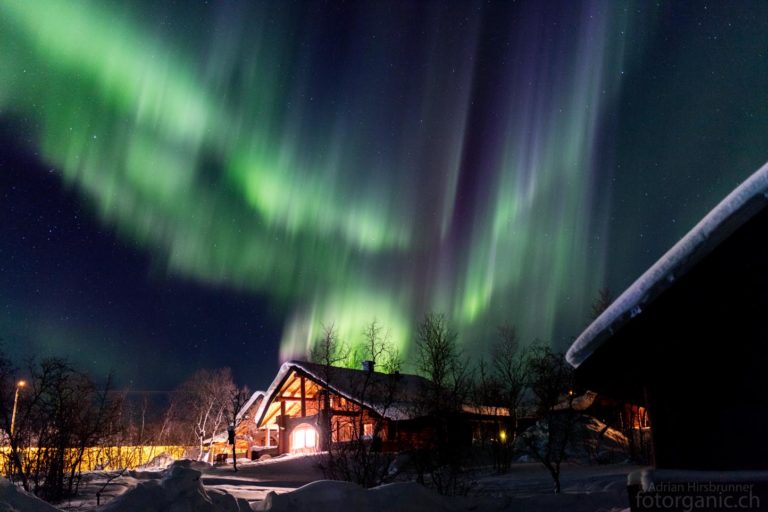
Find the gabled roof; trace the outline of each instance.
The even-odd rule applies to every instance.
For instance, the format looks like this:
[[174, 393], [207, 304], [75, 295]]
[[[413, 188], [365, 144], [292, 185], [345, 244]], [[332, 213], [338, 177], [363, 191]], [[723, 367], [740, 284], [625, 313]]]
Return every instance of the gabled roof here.
[[[418, 398], [430, 384], [428, 380], [416, 375], [404, 374], [389, 374], [322, 365], [303, 361], [288, 361], [282, 365], [277, 375], [267, 390], [256, 415], [256, 422], [259, 426], [263, 420], [269, 406], [293, 370], [306, 376], [337, 394], [349, 400], [365, 407], [388, 419], [395, 420], [411, 419], [416, 417], [416, 403]], [[360, 396], [364, 387], [365, 391], [364, 396]]]
[[765, 164], [733, 191], [710, 212], [689, 232], [613, 302], [575, 341], [567, 352], [566, 357], [569, 363], [578, 368], [596, 349], [601, 346], [619, 329], [634, 317], [642, 313], [644, 308], [670, 286], [678, 278], [686, 273], [725, 239], [760, 211], [768, 205], [768, 164]]
[[260, 390], [256, 390], [251, 396], [242, 407], [236, 417], [239, 421], [248, 411], [254, 404], [258, 399], [265, 396], [265, 392]]
[[[247, 413], [257, 400], [265, 395], [265, 392], [258, 390], [253, 393], [241, 408], [236, 417], [236, 421], [240, 421], [243, 416]], [[227, 426], [225, 424], [224, 429], [204, 440], [204, 443], [219, 442], [227, 441], [228, 437]]]

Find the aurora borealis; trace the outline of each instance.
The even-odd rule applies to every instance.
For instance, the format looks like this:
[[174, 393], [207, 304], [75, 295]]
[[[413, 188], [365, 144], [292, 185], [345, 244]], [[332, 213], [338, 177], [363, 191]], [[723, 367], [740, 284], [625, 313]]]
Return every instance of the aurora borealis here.
[[[121, 250], [150, 261], [151, 270], [119, 278], [138, 287], [199, 289], [229, 305], [255, 323], [268, 316], [279, 339], [251, 341], [234, 329], [227, 340], [214, 327], [232, 318], [221, 312], [202, 312], [208, 326], [197, 334], [165, 332], [166, 356], [196, 365], [224, 361], [215, 355], [200, 361], [180, 355], [204, 344], [238, 350], [246, 361], [231, 364], [244, 376], [248, 358], [261, 359], [261, 343], [279, 344], [281, 357], [303, 354], [323, 323], [335, 323], [342, 338], [354, 343], [365, 323], [378, 318], [406, 354], [415, 323], [427, 311], [444, 312], [458, 328], [463, 345], [480, 353], [498, 324], [513, 323], [524, 340], [540, 338], [561, 347], [585, 325], [596, 291], [607, 284], [618, 292], [737, 183], [768, 158], [767, 20], [745, 3], [736, 8], [621, 2], [225, 2], [82, 2], [6, 0], [0, 4], [0, 112], [5, 148], [20, 156], [0, 169], [17, 177], [47, 168], [89, 221], [114, 236]], [[86, 315], [92, 342], [67, 320], [42, 316], [34, 300], [21, 298], [13, 262], [6, 260], [0, 274], [8, 289], [0, 315], [0, 336], [11, 340], [44, 337], [46, 351], [66, 355], [74, 340], [100, 349], [99, 367], [118, 361], [126, 346], [151, 346], [118, 327], [142, 321], [152, 303], [106, 315], [98, 305]], [[23, 240], [4, 238], [0, 259]], [[106, 332], [120, 341], [105, 349], [97, 339]], [[166, 301], [188, 301], [187, 292], [169, 293]], [[16, 222], [11, 211], [2, 210], [6, 227]], [[276, 360], [258, 362], [270, 376]], [[102, 271], [122, 273], [118, 262]], [[17, 168], [28, 159], [37, 170]]]

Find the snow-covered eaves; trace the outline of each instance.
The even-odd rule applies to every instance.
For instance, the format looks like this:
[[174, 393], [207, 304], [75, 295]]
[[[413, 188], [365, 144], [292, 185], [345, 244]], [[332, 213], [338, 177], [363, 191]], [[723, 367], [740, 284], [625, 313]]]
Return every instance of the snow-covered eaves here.
[[251, 396], [242, 407], [237, 414], [236, 418], [239, 422], [242, 417], [246, 414], [258, 399], [265, 396], [265, 392], [260, 390], [256, 390]]
[[[418, 416], [416, 403], [430, 382], [419, 376], [407, 374], [388, 374], [336, 367], [326, 367], [319, 364], [302, 361], [289, 361], [282, 364], [278, 373], [267, 390], [255, 416], [257, 425], [260, 425], [276, 395], [292, 371], [298, 371], [342, 397], [369, 409], [388, 419], [398, 421], [412, 419]], [[364, 388], [366, 393], [360, 393]]]
[[765, 207], [768, 203], [768, 164], [765, 164], [734, 190], [710, 212], [690, 231], [626, 290], [597, 318], [580, 335], [571, 346], [566, 355], [568, 362], [575, 367], [579, 366], [598, 348], [602, 345], [620, 328], [635, 316], [642, 314], [645, 307], [665, 290], [678, 278], [689, 270], [715, 247], [727, 237]]
[[[245, 415], [259, 398], [264, 396], [266, 392], [258, 390], [254, 392], [242, 407], [235, 417], [238, 424], [239, 424], [244, 415]], [[204, 443], [221, 443], [228, 440], [227, 426], [225, 424], [225, 429], [208, 438], [204, 439]]]
[[287, 362], [282, 364], [275, 378], [265, 392], [265, 396], [258, 409], [255, 416], [255, 420], [257, 427], [260, 427], [264, 417], [273, 398], [289, 374], [291, 369], [290, 362]]

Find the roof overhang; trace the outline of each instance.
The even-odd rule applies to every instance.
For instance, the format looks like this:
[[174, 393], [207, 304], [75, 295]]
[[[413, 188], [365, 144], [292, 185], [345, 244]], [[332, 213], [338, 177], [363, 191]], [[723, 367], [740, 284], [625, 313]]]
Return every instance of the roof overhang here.
[[260, 390], [256, 390], [250, 397], [241, 408], [239, 412], [237, 413], [236, 418], [237, 421], [240, 421], [241, 419], [259, 398], [265, 396], [265, 392]]
[[726, 238], [768, 205], [768, 164], [765, 164], [734, 190], [711, 211], [691, 230], [626, 290], [599, 316], [585, 329], [568, 350], [566, 357], [571, 366], [578, 367], [633, 318], [641, 314], [646, 306], [671, 286], [678, 278], [686, 273]]

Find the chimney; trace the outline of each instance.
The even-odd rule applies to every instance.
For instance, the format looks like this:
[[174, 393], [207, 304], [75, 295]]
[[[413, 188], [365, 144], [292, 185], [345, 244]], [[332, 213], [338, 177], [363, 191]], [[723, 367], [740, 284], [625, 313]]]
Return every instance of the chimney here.
[[362, 361], [362, 369], [367, 372], [370, 373], [374, 372], [375, 362], [371, 360], [365, 360], [367, 361]]

